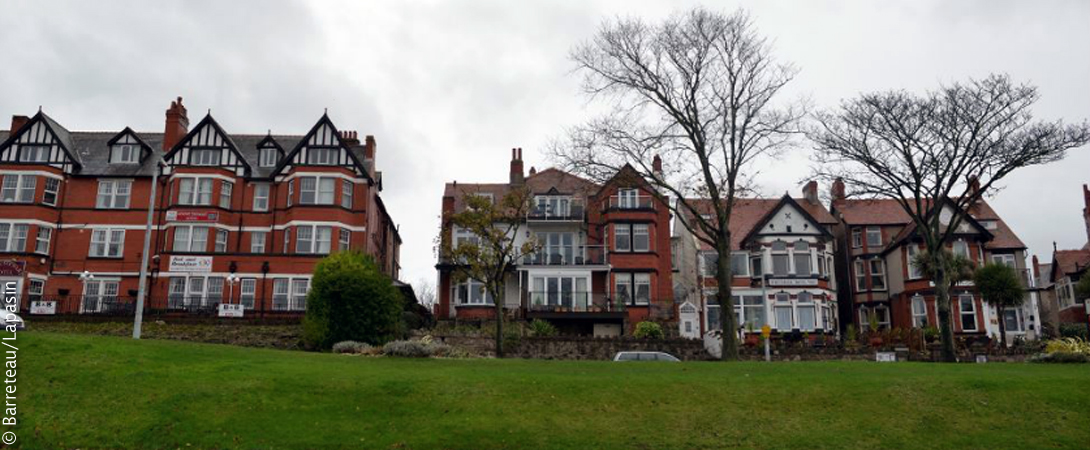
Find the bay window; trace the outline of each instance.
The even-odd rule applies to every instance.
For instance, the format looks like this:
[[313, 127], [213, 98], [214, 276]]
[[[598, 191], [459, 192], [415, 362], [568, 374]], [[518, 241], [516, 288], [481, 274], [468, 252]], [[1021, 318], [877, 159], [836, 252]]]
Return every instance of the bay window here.
[[350, 230], [343, 228], [339, 229], [338, 251], [344, 251], [349, 250], [350, 246], [350, 238], [351, 234]]
[[973, 296], [968, 294], [963, 294], [958, 297], [959, 313], [962, 332], [970, 332], [977, 331], [977, 323], [975, 302]]
[[732, 276], [743, 277], [749, 277], [749, 255], [745, 252], [733, 252], [731, 255], [731, 270]]
[[173, 252], [207, 252], [207, 245], [208, 235], [210, 228], [206, 226], [175, 226], [174, 231]]
[[621, 273], [614, 273], [614, 294], [617, 301], [622, 304], [632, 304], [632, 281], [631, 274]]
[[19, 253], [26, 251], [26, 242], [29, 232], [29, 225], [25, 224], [20, 224], [0, 223], [0, 251]]
[[613, 226], [614, 230], [614, 250], [618, 252], [631, 252], [631, 244], [630, 227], [626, 224], [616, 224]]
[[486, 291], [484, 283], [476, 280], [469, 279], [455, 286], [455, 297], [457, 304], [464, 305], [493, 305], [491, 295]]
[[251, 232], [251, 253], [261, 254], [265, 253], [266, 247], [267, 232], [261, 231]]
[[30, 203], [34, 201], [37, 177], [33, 175], [23, 175], [9, 174], [3, 176], [3, 181], [0, 187], [0, 202], [15, 203]]
[[49, 254], [50, 241], [52, 233], [52, 228], [44, 226], [39, 226], [36, 237], [35, 249], [35, 253], [42, 254]]
[[788, 294], [784, 293], [777, 293], [775, 299], [776, 303], [775, 304], [774, 310], [776, 321], [775, 325], [776, 329], [782, 332], [790, 331], [795, 327], [793, 317], [793, 313]]
[[328, 226], [296, 226], [296, 253], [303, 254], [330, 254], [332, 233], [332, 227]]
[[45, 178], [42, 204], [52, 206], [56, 206], [58, 195], [60, 184], [60, 180], [53, 178]]
[[816, 306], [814, 303], [812, 294], [804, 291], [798, 294], [796, 309], [798, 318], [798, 329], [805, 332], [816, 330]]
[[787, 251], [786, 242], [782, 241], [774, 241], [771, 248], [772, 252], [773, 272], [774, 276], [787, 276], [790, 272], [790, 266], [789, 256]]
[[299, 203], [303, 205], [334, 205], [334, 200], [335, 185], [336, 179], [328, 177], [309, 177], [300, 177], [300, 196]]
[[632, 250], [635, 252], [646, 252], [650, 250], [649, 226], [646, 224], [632, 224]]
[[794, 252], [793, 254], [795, 269], [794, 273], [799, 276], [807, 276], [811, 275], [811, 258], [809, 244], [804, 241], [797, 241], [793, 247]]
[[214, 253], [226, 253], [227, 249], [229, 235], [227, 230], [217, 229], [215, 232]]
[[179, 199], [178, 203], [182, 205], [193, 205], [210, 206], [212, 198], [213, 179], [209, 178], [181, 178], [179, 181]]
[[233, 183], [228, 181], [223, 181], [221, 185], [220, 197], [219, 204], [220, 207], [226, 209], [230, 209], [233, 190]]
[[254, 184], [254, 193], [252, 210], [256, 212], [262, 212], [267, 211], [269, 207], [270, 189], [270, 185], [265, 183]]
[[350, 181], [346, 180], [342, 180], [342, 189], [341, 206], [350, 210], [353, 206], [353, 199], [354, 183]]
[[634, 293], [634, 304], [639, 305], [646, 305], [650, 303], [651, 293], [651, 282], [649, 273], [633, 273]]

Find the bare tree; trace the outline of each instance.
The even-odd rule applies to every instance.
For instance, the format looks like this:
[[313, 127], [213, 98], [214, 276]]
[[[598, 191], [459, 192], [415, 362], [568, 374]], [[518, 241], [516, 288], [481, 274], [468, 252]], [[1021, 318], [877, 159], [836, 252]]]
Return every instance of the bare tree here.
[[[528, 212], [530, 203], [530, 193], [525, 187], [514, 188], [494, 203], [490, 197], [467, 193], [463, 198], [466, 205], [464, 209], [444, 217], [444, 224], [439, 240], [440, 257], [452, 268], [451, 274], [456, 282], [471, 279], [481, 282], [494, 303], [496, 319], [495, 342], [497, 357], [503, 358], [503, 340], [504, 298], [506, 278], [515, 268], [519, 260], [537, 250], [535, 241], [529, 240], [520, 244], [516, 238]], [[451, 232], [455, 226], [472, 234], [473, 239], [465, 242], [453, 242]]]
[[422, 277], [417, 280], [414, 287], [419, 303], [422, 305], [434, 314], [434, 307], [436, 303], [436, 293], [434, 284], [423, 277]]
[[[755, 170], [751, 163], [763, 156], [776, 154], [788, 144], [803, 113], [796, 107], [777, 108], [772, 102], [798, 72], [793, 66], [777, 63], [771, 56], [771, 46], [756, 30], [746, 13], [739, 11], [728, 16], [697, 8], [652, 25], [635, 18], [606, 21], [591, 41], [577, 46], [571, 56], [584, 76], [584, 91], [592, 98], [606, 101], [607, 113], [571, 130], [567, 141], [554, 144], [553, 155], [565, 168], [603, 181], [629, 163], [658, 190], [657, 195], [695, 236], [719, 252], [717, 301], [722, 311], [723, 359], [737, 359], [737, 326], [731, 298], [731, 216], [735, 199], [749, 191]], [[668, 171], [662, 172], [654, 161], [660, 155]]]
[[945, 360], [956, 360], [953, 339], [948, 271], [939, 259], [973, 205], [996, 187], [996, 183], [1018, 168], [1057, 161], [1063, 158], [1068, 149], [1081, 146], [1090, 141], [1090, 128], [1087, 124], [1065, 125], [1062, 121], [1042, 122], [1033, 120], [1031, 107], [1040, 98], [1035, 86], [1013, 84], [1007, 76], [993, 75], [983, 79], [949, 85], [923, 95], [894, 91], [867, 94], [843, 102], [839, 109], [817, 115], [818, 125], [809, 135], [816, 145], [813, 161], [815, 177], [830, 181], [842, 178], [851, 188], [850, 196], [881, 197], [895, 200], [909, 216], [916, 233], [924, 242], [926, 253], [936, 259], [926, 270], [934, 284]]

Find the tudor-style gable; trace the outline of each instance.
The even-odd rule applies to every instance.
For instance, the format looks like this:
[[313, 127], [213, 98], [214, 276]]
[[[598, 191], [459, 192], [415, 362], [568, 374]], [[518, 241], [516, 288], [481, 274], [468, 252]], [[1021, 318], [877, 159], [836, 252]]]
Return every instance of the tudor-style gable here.
[[780, 200], [750, 231], [742, 241], [743, 245], [748, 242], [759, 237], [768, 236], [788, 236], [792, 235], [805, 236], [817, 236], [832, 237], [830, 231], [817, 220], [792, 197], [784, 195]]
[[152, 151], [150, 146], [144, 142], [131, 128], [127, 127], [107, 142], [109, 154], [108, 160], [110, 164], [140, 164], [150, 155]]
[[201, 122], [170, 150], [164, 158], [167, 168], [164, 172], [168, 174], [172, 172], [174, 168], [184, 166], [217, 167], [233, 171], [239, 176], [248, 176], [251, 172], [251, 168], [230, 137], [209, 114]]
[[358, 175], [369, 178], [364, 161], [360, 160], [349, 148], [342, 139], [340, 133], [327, 115], [323, 114], [317, 123], [281, 161], [273, 172], [274, 177], [289, 171], [296, 166], [346, 167], [354, 170]]
[[9, 164], [48, 165], [62, 170], [67, 173], [78, 172], [81, 167], [79, 160], [75, 156], [68, 131], [42, 112], [38, 112], [35, 116], [28, 121], [13, 135], [6, 141], [0, 144], [0, 163]]
[[275, 168], [283, 159], [285, 153], [283, 147], [270, 133], [257, 144], [258, 154], [258, 166], [264, 168]]

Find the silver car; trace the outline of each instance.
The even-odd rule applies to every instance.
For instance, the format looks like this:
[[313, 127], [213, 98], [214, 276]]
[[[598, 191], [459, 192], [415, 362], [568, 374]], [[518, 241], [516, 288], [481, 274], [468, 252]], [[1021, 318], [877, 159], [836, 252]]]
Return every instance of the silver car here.
[[613, 361], [656, 361], [679, 362], [681, 361], [676, 357], [667, 353], [662, 352], [644, 351], [626, 351], [624, 352], [618, 352], [613, 359]]
[[26, 329], [26, 325], [24, 320], [17, 314], [6, 311], [0, 311], [0, 330], [6, 330], [9, 322], [10, 322], [16, 325], [16, 330], [21, 331]]

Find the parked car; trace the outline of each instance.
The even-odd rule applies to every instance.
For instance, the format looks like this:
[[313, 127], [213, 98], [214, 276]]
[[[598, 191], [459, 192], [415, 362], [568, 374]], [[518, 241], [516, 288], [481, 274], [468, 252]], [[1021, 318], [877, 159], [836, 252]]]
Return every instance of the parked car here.
[[26, 329], [26, 325], [25, 322], [19, 315], [5, 311], [0, 311], [0, 329], [7, 329], [9, 321], [16, 325], [16, 330], [22, 331]]
[[676, 357], [667, 353], [662, 352], [640, 351], [626, 351], [624, 352], [618, 352], [613, 359], [613, 361], [657, 361], [680, 362], [680, 360]]

